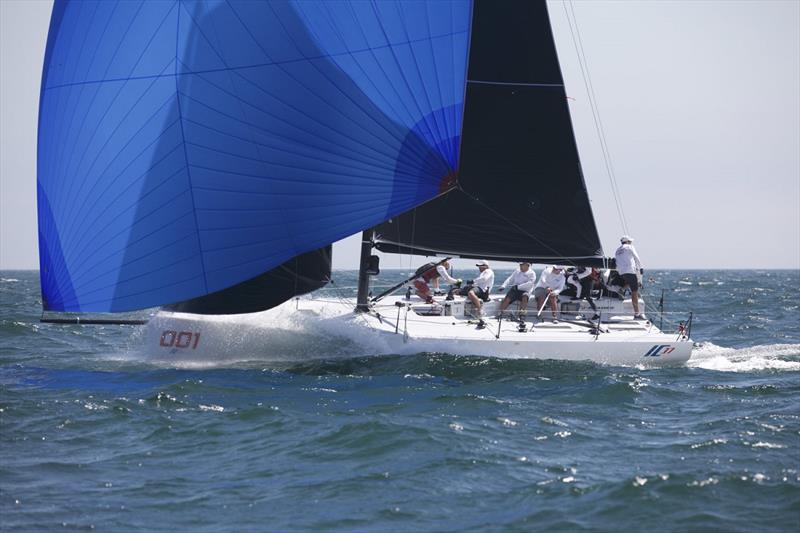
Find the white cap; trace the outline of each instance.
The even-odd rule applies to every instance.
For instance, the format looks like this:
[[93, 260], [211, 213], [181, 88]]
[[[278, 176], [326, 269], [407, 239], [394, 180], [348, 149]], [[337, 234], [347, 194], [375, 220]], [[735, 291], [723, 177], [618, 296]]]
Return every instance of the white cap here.
[[476, 266], [484, 266], [488, 268], [489, 267], [489, 263], [487, 261], [483, 260], [480, 260], [476, 262]]
[[555, 269], [561, 270], [565, 270], [565, 267], [561, 265], [552, 265], [552, 268]]
[[634, 239], [631, 237], [627, 235], [623, 235], [620, 239], [620, 242], [623, 243], [632, 243]]

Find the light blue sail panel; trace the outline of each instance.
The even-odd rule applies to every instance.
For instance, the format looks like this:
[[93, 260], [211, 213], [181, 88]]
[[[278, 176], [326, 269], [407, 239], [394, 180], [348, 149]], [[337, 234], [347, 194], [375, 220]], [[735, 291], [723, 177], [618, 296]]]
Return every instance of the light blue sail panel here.
[[57, 311], [123, 311], [159, 305], [204, 295], [255, 277], [293, 257], [328, 244], [397, 215], [438, 195], [457, 171], [471, 15], [470, 2], [379, 1], [295, 2], [207, 1], [55, 1], [45, 59], [40, 105], [38, 161], [39, 230], [42, 292], [45, 309]]

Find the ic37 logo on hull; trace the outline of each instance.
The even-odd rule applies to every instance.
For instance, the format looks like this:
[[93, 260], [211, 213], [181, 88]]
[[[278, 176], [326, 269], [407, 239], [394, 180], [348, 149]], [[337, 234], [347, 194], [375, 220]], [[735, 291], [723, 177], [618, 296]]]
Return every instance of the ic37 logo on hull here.
[[654, 345], [648, 352], [644, 354], [644, 357], [657, 357], [663, 355], [669, 354], [676, 349], [670, 345]]

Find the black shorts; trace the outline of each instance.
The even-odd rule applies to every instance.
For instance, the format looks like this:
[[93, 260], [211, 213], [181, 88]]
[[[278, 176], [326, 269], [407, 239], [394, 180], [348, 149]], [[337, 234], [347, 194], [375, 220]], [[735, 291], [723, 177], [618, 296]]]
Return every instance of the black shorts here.
[[475, 295], [479, 298], [485, 302], [489, 301], [489, 296], [488, 292], [480, 288], [473, 285], [469, 285], [461, 288], [458, 293], [459, 295], [464, 296], [468, 296], [469, 291], [474, 291]]
[[516, 288], [511, 288], [508, 292], [505, 298], [510, 302], [508, 303], [513, 303], [518, 300], [521, 300], [523, 296], [527, 296], [527, 293]]
[[485, 302], [489, 301], [489, 293], [478, 287], [473, 287], [476, 296]]
[[622, 277], [625, 283], [630, 289], [632, 291], [638, 291], [639, 285], [638, 278], [636, 274], [622, 274]]

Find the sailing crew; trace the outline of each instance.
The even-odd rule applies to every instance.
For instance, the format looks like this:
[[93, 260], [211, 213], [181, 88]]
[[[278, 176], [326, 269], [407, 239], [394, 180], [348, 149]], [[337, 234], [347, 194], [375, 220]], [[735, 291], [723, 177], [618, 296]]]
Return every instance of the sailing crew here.
[[494, 282], [495, 275], [491, 269], [488, 262], [484, 260], [479, 260], [476, 264], [481, 274], [472, 280], [467, 281], [467, 286], [460, 289], [458, 294], [468, 297], [475, 307], [477, 317], [482, 317], [482, 311], [483, 303], [489, 301], [489, 295]]
[[592, 320], [596, 320], [600, 317], [597, 312], [597, 308], [592, 298], [592, 293], [595, 283], [599, 283], [601, 277], [599, 271], [593, 267], [578, 267], [567, 279], [567, 283], [575, 287], [576, 295], [574, 300], [586, 299], [594, 313]]
[[522, 318], [526, 313], [527, 308], [530, 296], [533, 291], [536, 280], [536, 274], [530, 267], [532, 263], [524, 261], [519, 263], [519, 268], [512, 273], [503, 283], [499, 289], [501, 292], [510, 287], [509, 291], [501, 302], [499, 313], [501, 317], [507, 307], [516, 301], [519, 301], [519, 314]]
[[627, 235], [623, 235], [620, 239], [621, 244], [615, 252], [616, 268], [621, 275], [625, 283], [631, 290], [632, 303], [634, 311], [634, 319], [641, 320], [646, 320], [645, 315], [639, 311], [639, 280], [638, 275], [643, 273], [643, 268], [639, 257], [633, 245], [633, 239]]
[[433, 284], [438, 290], [439, 278], [444, 279], [445, 282], [459, 286], [462, 282], [462, 279], [453, 278], [448, 272], [450, 265], [448, 261], [444, 261], [437, 266], [435, 263], [428, 263], [418, 268], [415, 273], [417, 276], [413, 282], [416, 294], [427, 303], [434, 303], [433, 297], [429, 283]]
[[583, 288], [582, 281], [591, 274], [591, 268], [583, 267], [571, 268], [567, 268], [564, 273], [566, 280], [566, 285], [574, 287], [575, 294], [574, 299], [581, 299]]
[[601, 275], [601, 295], [604, 295], [615, 298], [624, 299], [625, 291], [625, 286], [624, 281], [619, 273], [614, 269], [610, 269]]
[[538, 308], [542, 309], [549, 298], [553, 321], [557, 323], [557, 304], [558, 294], [565, 288], [565, 277], [563, 273], [564, 268], [560, 266], [552, 265], [544, 269], [534, 290], [534, 295], [536, 299]]
[[450, 274], [452, 271], [451, 266], [448, 261], [439, 266], [438, 264], [436, 271], [439, 275], [432, 278], [430, 282], [431, 288], [432, 286], [434, 296], [439, 296], [445, 294], [440, 288], [440, 280], [444, 279], [445, 282], [455, 286], [460, 286], [463, 281], [459, 278], [453, 278]]

